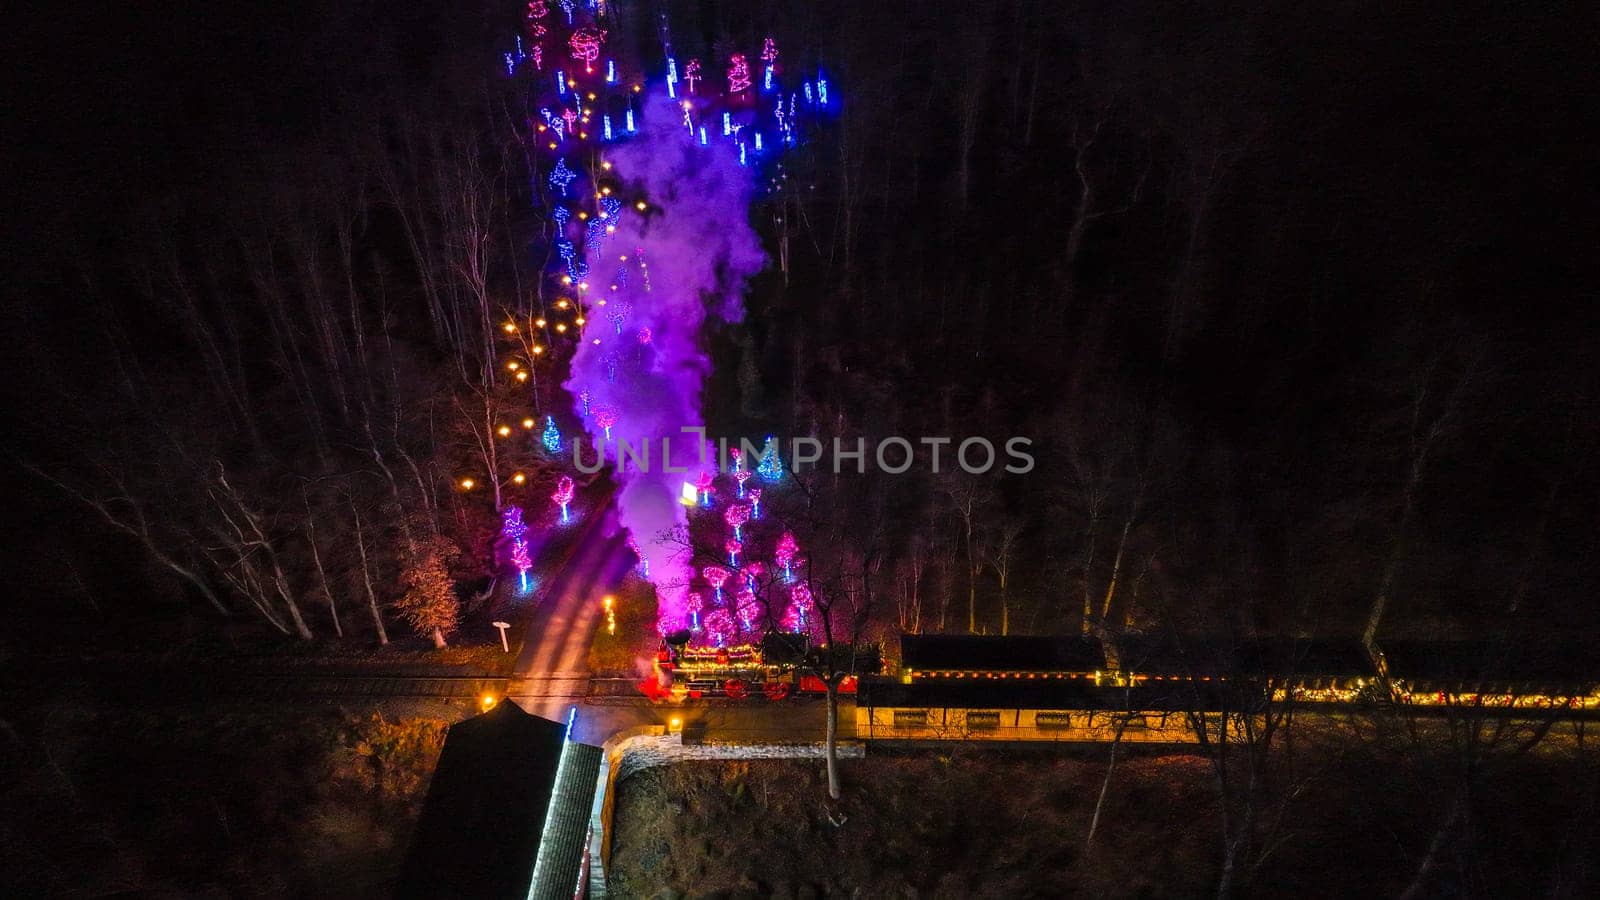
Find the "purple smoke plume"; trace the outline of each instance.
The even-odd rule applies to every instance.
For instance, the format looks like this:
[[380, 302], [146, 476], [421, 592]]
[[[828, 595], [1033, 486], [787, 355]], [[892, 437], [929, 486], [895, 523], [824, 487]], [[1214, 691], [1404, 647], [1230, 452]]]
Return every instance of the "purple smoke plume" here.
[[[602, 297], [607, 307], [606, 324], [591, 324], [573, 360], [567, 390], [575, 397], [587, 389], [592, 408], [610, 407], [616, 414], [606, 459], [615, 460], [619, 442], [651, 448], [648, 473], [630, 463], [619, 473], [618, 516], [644, 553], [661, 608], [658, 626], [663, 633], [688, 625], [685, 596], [693, 574], [687, 549], [667, 535], [683, 532], [687, 519], [679, 499], [682, 484], [715, 464], [714, 458], [681, 428], [702, 426], [701, 391], [712, 364], [699, 339], [706, 316], [733, 323], [742, 317], [742, 294], [746, 280], [763, 268], [766, 259], [747, 217], [754, 189], [751, 171], [740, 166], [738, 153], [725, 144], [699, 146], [683, 125], [683, 110], [663, 93], [649, 94], [637, 136], [614, 147], [607, 156], [618, 176], [643, 192], [648, 210], [622, 206], [600, 253], [590, 253], [590, 302]], [[606, 433], [578, 401], [574, 407], [589, 433], [588, 461]], [[690, 471], [667, 473], [660, 455], [664, 438], [671, 440], [673, 465]]]

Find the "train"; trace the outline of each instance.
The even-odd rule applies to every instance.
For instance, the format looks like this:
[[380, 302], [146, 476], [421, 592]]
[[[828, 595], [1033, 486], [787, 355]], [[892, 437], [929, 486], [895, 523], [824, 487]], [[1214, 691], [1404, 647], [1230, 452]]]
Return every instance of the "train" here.
[[[967, 708], [1143, 709], [1165, 711], [1239, 707], [1255, 700], [1321, 705], [1397, 702], [1420, 706], [1462, 705], [1600, 713], [1600, 655], [1591, 644], [1545, 640], [1528, 642], [1387, 640], [1370, 647], [1358, 639], [1269, 636], [1244, 639], [1167, 633], [1157, 634], [1022, 636], [901, 635], [898, 671], [888, 676], [878, 647], [842, 645], [831, 649], [842, 693], [858, 695], [858, 705], [913, 709], [960, 702]], [[813, 658], [819, 650], [803, 635], [771, 633], [758, 644], [697, 649], [684, 642], [664, 642], [641, 690], [656, 700], [730, 699], [779, 701], [825, 692]]]
[[781, 701], [793, 697], [824, 696], [828, 688], [821, 675], [828, 671], [836, 676], [838, 693], [854, 695], [862, 679], [883, 671], [882, 651], [875, 645], [840, 644], [832, 646], [815, 644], [807, 634], [770, 632], [758, 643], [722, 647], [689, 647], [686, 634], [674, 635], [663, 641], [654, 659], [651, 675], [639, 682], [640, 691], [654, 700], [697, 700], [715, 697], [743, 700]]

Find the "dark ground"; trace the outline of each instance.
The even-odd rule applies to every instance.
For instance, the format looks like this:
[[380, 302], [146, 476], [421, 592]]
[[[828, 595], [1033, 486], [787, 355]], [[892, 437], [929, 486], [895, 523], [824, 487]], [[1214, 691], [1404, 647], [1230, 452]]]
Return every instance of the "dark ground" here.
[[[610, 872], [613, 898], [724, 897], [1020, 898], [1210, 896], [1218, 883], [1220, 835], [1212, 768], [1205, 758], [1190, 755], [1146, 756], [1119, 760], [1092, 849], [1083, 844], [1105, 770], [1105, 747], [1080, 755], [1051, 752], [1015, 755], [969, 751], [873, 757], [843, 761], [848, 821], [836, 830], [824, 817], [825, 777], [819, 763], [774, 760], [731, 764], [693, 763], [644, 771], [624, 784], [617, 809], [619, 827]], [[1274, 846], [1241, 894], [1265, 897], [1394, 897], [1404, 888], [1429, 840], [1441, 804], [1410, 761], [1346, 743], [1335, 743], [1306, 754]], [[1453, 844], [1423, 896], [1582, 896], [1586, 855], [1597, 849], [1581, 818], [1594, 802], [1593, 782], [1575, 779], [1570, 755], [1553, 747], [1483, 785], [1475, 795], [1470, 838]]]

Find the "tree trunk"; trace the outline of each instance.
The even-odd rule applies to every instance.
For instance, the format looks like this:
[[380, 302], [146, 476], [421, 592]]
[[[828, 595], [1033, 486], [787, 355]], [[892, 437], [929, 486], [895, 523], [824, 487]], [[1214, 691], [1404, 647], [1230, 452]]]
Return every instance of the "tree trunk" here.
[[311, 551], [320, 586], [326, 598], [333, 627], [337, 637], [342, 638], [343, 634], [336, 603], [328, 581], [316, 542], [314, 532], [308, 520], [308, 541]]
[[1465, 791], [1460, 791], [1454, 799], [1446, 817], [1431, 840], [1427, 851], [1415, 872], [1411, 882], [1400, 896], [1400, 900], [1411, 900], [1421, 895], [1429, 877], [1437, 864], [1439, 856], [1466, 810], [1466, 800]]
[[975, 581], [978, 567], [974, 561], [971, 518], [969, 514], [966, 518], [965, 533], [965, 545], [966, 549], [969, 587], [969, 634], [976, 634], [975, 613], [975, 598], [976, 592]]
[[1085, 842], [1085, 851], [1091, 846], [1095, 836], [1115, 766], [1117, 751], [1126, 723], [1125, 718], [1118, 725], [1110, 750], [1107, 768], [1097, 800]]
[[436, 649], [444, 649], [448, 646], [443, 633], [439, 628], [433, 628], [431, 636]]
[[836, 802], [842, 797], [838, 771], [837, 737], [838, 701], [838, 677], [825, 680], [827, 709], [826, 724], [826, 766], [828, 782], [828, 795], [831, 800]]
[[350, 503], [353, 515], [360, 563], [365, 591], [369, 601], [369, 608], [380, 646], [386, 646], [389, 642], [379, 606], [372, 583], [360, 518], [352, 499]]
[[1108, 620], [1114, 599], [1129, 532], [1135, 513], [1131, 512], [1125, 524], [1120, 537], [1099, 619], [1103, 628]]

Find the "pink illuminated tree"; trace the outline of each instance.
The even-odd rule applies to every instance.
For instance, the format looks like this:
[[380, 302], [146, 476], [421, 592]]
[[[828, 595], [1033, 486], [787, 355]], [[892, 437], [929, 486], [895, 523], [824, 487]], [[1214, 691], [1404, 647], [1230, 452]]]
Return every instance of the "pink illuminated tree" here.
[[607, 32], [591, 27], [585, 26], [574, 31], [569, 38], [572, 58], [585, 62], [585, 72], [593, 72], [593, 64], [598, 57]]
[[575, 491], [575, 484], [571, 476], [563, 475], [558, 480], [556, 491], [551, 495], [551, 499], [561, 507], [561, 522], [569, 521], [569, 504], [573, 500]]
[[737, 595], [735, 608], [738, 623], [742, 632], [746, 635], [755, 635], [759, 630], [762, 606], [755, 596], [754, 592], [747, 588]]
[[715, 492], [713, 475], [709, 472], [702, 472], [697, 479], [696, 486], [702, 506], [709, 507], [712, 503], [712, 498]]
[[750, 520], [750, 507], [745, 504], [731, 504], [725, 512], [724, 517], [725, 522], [734, 530], [735, 539], [742, 540], [742, 526]]
[[755, 475], [751, 470], [739, 468], [734, 471], [733, 476], [737, 483], [738, 487], [738, 497], [743, 498], [746, 494], [745, 484]]
[[608, 441], [611, 437], [611, 429], [616, 423], [618, 419], [618, 411], [613, 407], [606, 404], [597, 408], [594, 413], [596, 422], [604, 429], [604, 436]]
[[747, 491], [747, 496], [750, 502], [751, 510], [751, 519], [760, 519], [760, 503], [762, 492], [762, 488], [752, 488]]
[[702, 577], [715, 589], [716, 602], [721, 602], [722, 585], [726, 582], [730, 574], [728, 570], [719, 566], [707, 566], [701, 571]]
[[703, 595], [698, 592], [689, 592], [685, 599], [685, 606], [690, 616], [690, 630], [698, 633], [701, 629], [700, 614], [705, 608]]
[[711, 645], [719, 647], [726, 646], [734, 633], [734, 621], [728, 610], [718, 608], [706, 613], [703, 622], [705, 638]]
[[804, 582], [794, 586], [790, 592], [791, 603], [786, 613], [783, 623], [786, 630], [799, 633], [808, 631], [815, 607], [814, 599], [808, 586]]
[[791, 567], [799, 550], [798, 544], [792, 532], [784, 531], [774, 551], [774, 557], [776, 561], [783, 569], [786, 580], [792, 578]]
[[738, 556], [742, 549], [742, 544], [740, 540], [736, 538], [730, 538], [725, 544], [725, 549], [729, 556], [729, 564], [732, 566], [738, 566]]
[[727, 74], [730, 94], [737, 94], [748, 90], [751, 84], [749, 63], [743, 54], [736, 54], [730, 57], [730, 67]]

